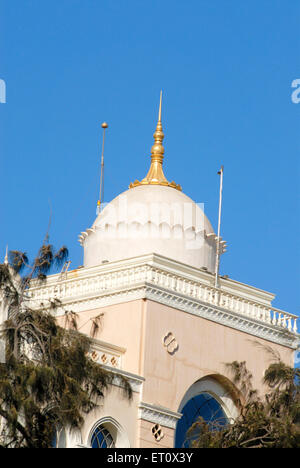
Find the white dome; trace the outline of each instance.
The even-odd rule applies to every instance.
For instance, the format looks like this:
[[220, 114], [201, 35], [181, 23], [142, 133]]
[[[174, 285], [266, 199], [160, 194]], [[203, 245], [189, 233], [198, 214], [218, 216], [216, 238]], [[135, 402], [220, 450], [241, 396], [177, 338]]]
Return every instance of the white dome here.
[[111, 262], [151, 253], [155, 253], [198, 268], [205, 267], [210, 271], [214, 271], [216, 252], [215, 234], [211, 225], [200, 206], [180, 191], [174, 188], [166, 186], [149, 184], [137, 186], [122, 193], [106, 205], [95, 221], [92, 227], [79, 236], [80, 243], [84, 246], [84, 266], [89, 267], [98, 265], [106, 261]]

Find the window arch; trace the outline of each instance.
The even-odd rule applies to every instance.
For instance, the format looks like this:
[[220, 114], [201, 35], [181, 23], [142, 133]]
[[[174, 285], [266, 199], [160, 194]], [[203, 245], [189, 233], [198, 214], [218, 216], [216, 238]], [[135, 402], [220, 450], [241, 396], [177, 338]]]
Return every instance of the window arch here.
[[[214, 430], [218, 427], [220, 428], [228, 424], [228, 420], [222, 407], [218, 401], [213, 396], [207, 392], [203, 392], [191, 398], [184, 406], [181, 411], [182, 415], [181, 419], [178, 421], [176, 430], [175, 447], [180, 448], [184, 447], [187, 448], [190, 446], [190, 441], [187, 437], [187, 432], [194, 422], [201, 416], [207, 424]], [[191, 438], [195, 437], [195, 433]]]
[[92, 434], [91, 439], [91, 447], [94, 448], [113, 448], [115, 447], [115, 443], [113, 438], [109, 431], [102, 424], [98, 424], [95, 428]]
[[117, 421], [110, 417], [104, 417], [99, 420], [92, 428], [88, 440], [88, 445], [93, 448], [129, 448], [130, 446], [128, 438], [125, 432], [121, 426]]
[[187, 431], [197, 419], [201, 416], [213, 430], [220, 428], [229, 423], [237, 416], [237, 411], [233, 399], [230, 394], [223, 385], [213, 378], [207, 377], [196, 382], [188, 389], [180, 405], [179, 412], [183, 414], [177, 424], [175, 434], [175, 448], [188, 447], [191, 441], [187, 440]]

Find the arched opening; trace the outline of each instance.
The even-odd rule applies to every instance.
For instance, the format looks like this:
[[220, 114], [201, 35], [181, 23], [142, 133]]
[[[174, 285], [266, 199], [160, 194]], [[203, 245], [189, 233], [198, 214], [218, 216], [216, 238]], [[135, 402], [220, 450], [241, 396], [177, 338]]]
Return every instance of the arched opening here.
[[127, 435], [123, 429], [117, 421], [110, 417], [105, 417], [98, 421], [91, 429], [88, 441], [88, 445], [92, 448], [129, 448], [130, 444]]
[[113, 448], [115, 447], [115, 443], [113, 438], [111, 434], [105, 426], [101, 424], [100, 424], [95, 427], [95, 428], [92, 434], [91, 441], [91, 447], [94, 448]]
[[221, 384], [216, 378], [210, 377], [206, 377], [194, 383], [188, 390], [184, 396], [180, 405], [179, 411], [182, 415], [176, 426], [174, 446], [177, 448], [189, 447], [193, 439], [197, 437], [197, 432], [187, 434], [192, 425], [201, 417], [208, 425], [213, 430], [218, 430], [231, 423], [233, 419], [237, 416], [237, 410], [232, 396], [226, 385], [224, 385], [224, 378]]
[[187, 434], [193, 423], [197, 421], [199, 417], [202, 417], [206, 423], [210, 426], [212, 430], [216, 430], [217, 427], [221, 428], [228, 424], [228, 419], [219, 402], [210, 394], [206, 392], [204, 392], [191, 398], [185, 405], [182, 410], [182, 418], [178, 421], [176, 431], [175, 446], [176, 448], [189, 447], [191, 442], [197, 435], [195, 432], [189, 435]]

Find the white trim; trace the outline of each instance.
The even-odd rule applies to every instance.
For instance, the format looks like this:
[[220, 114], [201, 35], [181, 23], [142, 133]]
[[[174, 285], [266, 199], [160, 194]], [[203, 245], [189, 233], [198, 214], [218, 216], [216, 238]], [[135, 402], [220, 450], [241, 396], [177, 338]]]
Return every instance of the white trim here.
[[102, 365], [103, 368], [115, 374], [115, 377], [112, 384], [116, 386], [121, 387], [123, 386], [121, 381], [118, 376], [121, 375], [126, 378], [129, 382], [131, 386], [133, 392], [137, 393], [141, 393], [142, 387], [142, 385], [145, 380], [145, 378], [136, 374], [131, 373], [123, 370], [121, 369], [116, 369], [113, 367], [105, 365]]
[[91, 447], [91, 441], [93, 433], [96, 428], [101, 425], [105, 427], [110, 433], [114, 441], [115, 448], [130, 448], [130, 444], [129, 439], [125, 431], [118, 421], [113, 418], [109, 416], [104, 416], [98, 420], [93, 425], [89, 431], [86, 442], [86, 446]]
[[141, 402], [139, 406], [139, 413], [138, 418], [166, 427], [173, 429], [175, 429], [177, 421], [181, 418], [182, 414], [172, 411], [167, 408], [160, 406], [147, 403]]
[[[140, 267], [146, 264], [155, 267], [159, 267], [170, 273], [179, 272], [186, 278], [192, 280], [196, 278], [204, 284], [211, 285], [215, 282], [212, 274], [203, 270], [196, 268], [154, 253], [136, 257], [132, 257], [124, 260], [110, 262], [96, 266], [90, 267], [79, 267], [76, 269], [68, 271], [66, 279], [59, 282], [62, 284], [66, 281], [77, 280], [81, 278], [91, 277], [97, 277], [99, 273], [104, 274], [113, 271], [120, 271], [125, 268]], [[274, 294], [260, 289], [256, 287], [239, 282], [230, 278], [226, 279], [220, 277], [222, 289], [230, 291], [232, 294], [234, 289], [238, 295], [244, 295], [268, 304], [275, 298]], [[47, 283], [50, 285], [56, 284], [61, 278], [60, 274], [47, 276]]]
[[296, 349], [298, 345], [299, 339], [295, 334], [289, 333], [288, 330], [282, 330], [279, 326], [274, 326], [228, 310], [217, 306], [209, 306], [205, 303], [201, 301], [192, 299], [179, 294], [171, 295], [169, 291], [154, 287], [148, 287], [145, 297], [149, 299], [183, 311], [238, 330], [267, 340], [285, 346]]
[[106, 365], [110, 367], [115, 368], [122, 369], [122, 355], [126, 352], [126, 348], [123, 348], [100, 340], [92, 338], [91, 341], [91, 349], [89, 353], [89, 357], [94, 361], [102, 365]]
[[152, 254], [94, 267], [77, 269], [68, 273], [67, 279], [60, 281], [58, 275], [49, 276], [46, 283], [31, 288], [30, 293], [32, 306], [39, 305], [42, 301], [46, 306], [55, 296], [61, 300], [62, 307], [56, 311], [58, 315], [63, 314], [69, 308], [75, 312], [79, 312], [96, 309], [107, 306], [146, 298], [169, 306], [245, 332], [291, 348], [296, 349], [299, 339], [296, 326], [297, 316], [272, 307], [271, 302], [273, 295], [258, 289], [229, 279], [221, 281], [221, 289], [216, 289], [213, 285], [214, 279], [213, 275], [155, 254]]
[[118, 346], [114, 344], [110, 343], [94, 338], [90, 338], [92, 343], [92, 346], [95, 345], [95, 347], [99, 347], [112, 351], [110, 352], [115, 352], [119, 354], [123, 354], [126, 352], [126, 348]]
[[[208, 393], [219, 403], [225, 414], [228, 419], [229, 423], [233, 423], [235, 419], [239, 414], [232, 397], [225, 387], [211, 377], [204, 377], [197, 381], [189, 387], [182, 399], [178, 411], [182, 412], [185, 405], [193, 398], [203, 393]], [[174, 446], [176, 441], [176, 429], [174, 432]]]
[[224, 411], [226, 417], [230, 420], [234, 420], [238, 415], [238, 411], [235, 405], [232, 397], [226, 389], [218, 382], [214, 379], [210, 377], [205, 377], [192, 384], [186, 392], [180, 404], [179, 409], [179, 413], [188, 401], [192, 398], [202, 393], [208, 393], [214, 397], [219, 403]]

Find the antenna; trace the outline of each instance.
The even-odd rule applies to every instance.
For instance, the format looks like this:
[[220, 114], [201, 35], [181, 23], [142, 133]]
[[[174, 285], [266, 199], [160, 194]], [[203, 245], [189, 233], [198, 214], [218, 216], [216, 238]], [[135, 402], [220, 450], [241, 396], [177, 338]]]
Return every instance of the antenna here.
[[102, 148], [101, 165], [100, 184], [99, 198], [97, 202], [97, 206], [96, 213], [97, 215], [100, 214], [101, 208], [101, 204], [103, 200], [104, 188], [104, 149], [105, 135], [105, 131], [107, 127], [108, 129], [108, 124], [104, 121], [101, 126], [103, 129], [103, 135]]
[[217, 245], [216, 255], [215, 276], [215, 288], [219, 288], [219, 276], [220, 256], [220, 233], [221, 219], [222, 199], [223, 179], [224, 166], [222, 164], [220, 171], [218, 171], [218, 175], [220, 175], [220, 182], [219, 201], [219, 205], [218, 224]]
[[8, 244], [6, 247], [6, 252], [4, 260], [4, 264], [7, 265], [8, 265]]

